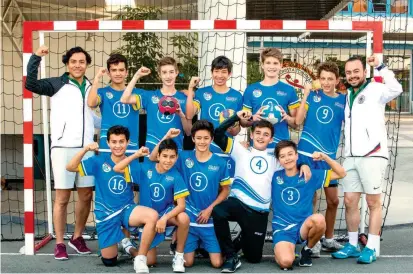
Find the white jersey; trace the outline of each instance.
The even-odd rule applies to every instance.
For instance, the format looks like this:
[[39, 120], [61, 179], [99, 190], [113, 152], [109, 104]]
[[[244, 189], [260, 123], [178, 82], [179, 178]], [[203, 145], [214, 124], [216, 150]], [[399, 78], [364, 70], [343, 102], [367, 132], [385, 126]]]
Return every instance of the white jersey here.
[[271, 183], [274, 172], [283, 169], [273, 154], [267, 152], [266, 150], [262, 151], [257, 150], [252, 147], [247, 149], [238, 142], [230, 138], [229, 137], [226, 152], [229, 153], [235, 162], [235, 171], [234, 180], [231, 187], [230, 197], [234, 197], [238, 199], [248, 206], [257, 211], [269, 211], [271, 200]]

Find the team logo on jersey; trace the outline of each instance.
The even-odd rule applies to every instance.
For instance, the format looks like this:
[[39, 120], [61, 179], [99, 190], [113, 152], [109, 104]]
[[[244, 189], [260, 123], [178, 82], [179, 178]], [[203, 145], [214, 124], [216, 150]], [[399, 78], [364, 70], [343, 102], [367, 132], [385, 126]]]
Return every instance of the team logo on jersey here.
[[103, 164], [102, 165], [102, 170], [105, 172], [110, 172], [111, 170], [111, 168], [109, 164], [105, 163]]
[[365, 96], [363, 95], [361, 95], [358, 100], [359, 105], [360, 104], [363, 104], [365, 101]]
[[185, 164], [188, 168], [192, 168], [194, 165], [194, 163], [192, 159], [190, 158], [188, 158], [185, 160]]
[[258, 98], [262, 95], [262, 91], [258, 89], [255, 89], [253, 92], [253, 96], [256, 98]]
[[319, 95], [315, 95], [313, 98], [313, 101], [317, 103], [321, 101], [321, 97]]
[[282, 96], [287, 96], [287, 93], [283, 91], [279, 90], [276, 92], [277, 95]]
[[298, 183], [305, 183], [305, 179], [303, 178], [299, 178], [298, 181]]
[[277, 184], [282, 185], [284, 182], [282, 177], [278, 176], [277, 175], [276, 180]]
[[336, 106], [340, 108], [344, 109], [345, 106], [343, 104], [336, 102], [335, 105]]
[[169, 181], [173, 181], [175, 179], [171, 176], [167, 176], [166, 175], [165, 180]]
[[149, 179], [151, 179], [153, 174], [152, 170], [148, 170], [147, 173], [148, 180]]
[[208, 168], [208, 170], [213, 171], [218, 171], [219, 169], [219, 167], [217, 166], [209, 165]]
[[112, 99], [113, 98], [113, 94], [110, 92], [106, 92], [106, 96], [108, 99]]
[[232, 102], [236, 102], [237, 100], [237, 98], [236, 97], [232, 97], [228, 96], [230, 97], [226, 97], [226, 101]]
[[151, 98], [152, 103], [157, 104], [159, 103], [159, 97], [155, 95], [154, 94]]
[[203, 95], [204, 99], [208, 101], [212, 99], [212, 94], [208, 92], [205, 92]]

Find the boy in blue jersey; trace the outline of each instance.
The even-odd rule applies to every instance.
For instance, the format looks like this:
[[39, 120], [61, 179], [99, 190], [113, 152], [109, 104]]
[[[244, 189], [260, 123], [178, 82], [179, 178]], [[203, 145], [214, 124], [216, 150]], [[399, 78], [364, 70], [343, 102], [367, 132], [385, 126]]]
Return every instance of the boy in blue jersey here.
[[[107, 69], [103, 68], [99, 69], [96, 75], [90, 92], [88, 96], [88, 107], [93, 108], [99, 106], [102, 118], [100, 135], [99, 140], [99, 152], [110, 152], [106, 139], [107, 139], [107, 132], [109, 128], [115, 125], [121, 125], [130, 128], [130, 141], [126, 153], [132, 153], [138, 150], [139, 142], [139, 111], [127, 104], [122, 103], [120, 100], [126, 86], [125, 84], [125, 80], [128, 74], [128, 65], [127, 60], [122, 54], [112, 54], [107, 61]], [[110, 85], [103, 88], [98, 88], [101, 79], [106, 73], [110, 79]], [[149, 74], [149, 69], [143, 67], [138, 70], [138, 79]], [[137, 88], [132, 91], [137, 94], [142, 93]]]
[[[108, 130], [107, 137], [108, 146], [111, 150], [111, 154], [105, 153], [82, 160], [85, 154], [89, 151], [97, 151], [99, 147], [96, 143], [91, 144], [87, 146], [73, 157], [66, 167], [67, 171], [78, 172], [83, 176], [95, 176], [95, 210], [96, 224], [99, 246], [101, 250], [102, 260], [105, 266], [115, 266], [117, 263], [118, 245], [124, 237], [121, 226], [127, 229], [131, 229], [135, 227], [144, 226], [144, 232], [141, 238], [139, 252], [132, 248], [129, 249], [130, 254], [135, 257], [134, 262], [134, 268], [137, 273], [149, 273], [147, 265], [147, 255], [152, 241], [155, 235], [155, 227], [158, 215], [152, 208], [135, 205], [132, 185], [127, 183], [123, 176], [114, 171], [114, 166], [126, 157], [125, 152], [129, 143], [129, 131], [126, 127], [120, 126], [113, 126]], [[143, 147], [135, 153], [138, 157], [146, 156], [149, 152], [147, 148]]]
[[[234, 272], [242, 265], [237, 255], [237, 247], [231, 239], [229, 221], [234, 221], [238, 223], [242, 230], [238, 246], [242, 248], [245, 258], [252, 263], [256, 263], [260, 262], [267, 230], [268, 216], [270, 210], [271, 200], [271, 183], [272, 177], [275, 171], [282, 169], [274, 154], [267, 151], [267, 147], [272, 140], [274, 133], [274, 129], [271, 123], [265, 120], [259, 120], [253, 123], [251, 134], [251, 138], [253, 141], [253, 146], [248, 148], [228, 137], [225, 133], [228, 128], [235, 123], [243, 119], [248, 121], [252, 116], [250, 112], [246, 111], [239, 111], [237, 114], [232, 116], [221, 124], [215, 131], [214, 138], [216, 143], [227, 153], [229, 153], [236, 163], [235, 175], [233, 183], [231, 187], [229, 198], [218, 205], [213, 210], [213, 216], [214, 228], [222, 251], [226, 259], [221, 272]], [[309, 171], [309, 167], [304, 165], [301, 169], [305, 174], [304, 178], [308, 179], [312, 176]]]
[[[208, 253], [213, 267], [220, 267], [222, 263], [221, 251], [215, 233], [211, 213], [215, 206], [226, 200], [230, 191], [229, 187], [231, 182], [229, 176], [226, 161], [220, 157], [212, 153], [209, 149], [213, 139], [214, 128], [211, 122], [204, 120], [199, 120], [192, 125], [192, 137], [195, 147], [195, 151], [182, 151], [179, 156], [177, 163], [177, 168], [181, 172], [191, 194], [188, 197], [186, 209], [191, 221], [188, 238], [185, 247], [185, 256], [186, 266], [192, 266], [194, 261], [195, 251], [199, 245], [205, 249]], [[164, 138], [167, 139], [172, 137], [179, 131], [172, 128]], [[156, 153], [157, 148], [151, 154], [152, 158]]]
[[[186, 108], [186, 115], [188, 119], [192, 119], [195, 115], [199, 114], [199, 119], [204, 119], [210, 121], [216, 129], [220, 123], [220, 118], [225, 110], [237, 112], [242, 109], [243, 96], [240, 92], [227, 86], [227, 80], [231, 77], [233, 64], [226, 56], [218, 56], [211, 62], [211, 72], [213, 81], [213, 85], [198, 89], [194, 96], [194, 89], [200, 80], [199, 77], [192, 77], [188, 89]], [[233, 160], [225, 154], [222, 151], [216, 144], [212, 143], [211, 151], [218, 154], [227, 160], [227, 165], [230, 170], [231, 179], [234, 175], [235, 169], [235, 164]], [[236, 136], [240, 131], [240, 126], [239, 123], [230, 128], [227, 133], [231, 136]]]
[[124, 170], [126, 181], [139, 182], [140, 189], [140, 193], [145, 194], [140, 196], [140, 203], [156, 210], [159, 215], [159, 219], [156, 224], [156, 230], [157, 234], [148, 253], [148, 265], [156, 265], [157, 247], [165, 238], [166, 230], [168, 235], [172, 233], [170, 226], [177, 226], [177, 247], [172, 267], [174, 272], [185, 272], [184, 261], [184, 248], [189, 228], [189, 218], [185, 212], [185, 197], [190, 194], [179, 172], [174, 166], [177, 160], [178, 146], [172, 139], [161, 141], [156, 158], [156, 162], [148, 161], [142, 164], [134, 160], [139, 157], [136, 153], [126, 158], [115, 166], [114, 170], [119, 172]]
[[[290, 140], [290, 135], [288, 126], [295, 128], [296, 126], [294, 117], [300, 104], [298, 97], [294, 88], [288, 84], [284, 83], [279, 80], [279, 73], [282, 67], [283, 57], [280, 50], [273, 48], [267, 48], [262, 51], [260, 57], [261, 63], [261, 67], [264, 73], [264, 77], [263, 81], [251, 84], [246, 89], [243, 96], [243, 109], [256, 113], [265, 106], [272, 108], [278, 105], [282, 110], [283, 120], [275, 124], [274, 127], [275, 132], [272, 143], [268, 147], [269, 152], [273, 152], [276, 144], [281, 140]], [[251, 126], [252, 122], [248, 122], [245, 126]]]
[[[147, 133], [145, 146], [151, 150], [155, 147], [170, 128], [177, 128], [181, 130], [181, 134], [174, 139], [178, 146], [179, 151], [183, 149], [183, 132], [190, 136], [190, 130], [192, 125], [192, 121], [187, 119], [185, 115], [186, 109], [186, 102], [187, 98], [182, 92], [178, 92], [175, 87], [175, 80], [179, 73], [176, 61], [171, 57], [163, 57], [158, 64], [158, 70], [159, 76], [162, 82], [162, 88], [154, 91], [144, 91], [140, 93], [133, 93], [134, 88], [139, 77], [140, 72], [138, 71], [131, 80], [121, 98], [121, 102], [125, 104], [131, 104], [136, 110], [145, 109], [147, 113]], [[164, 96], [171, 96], [176, 98], [180, 106], [179, 110], [177, 113], [169, 115], [162, 114], [159, 110], [158, 106], [159, 100]]]
[[331, 170], [319, 170], [311, 169], [312, 177], [307, 183], [299, 175], [299, 170], [297, 164], [298, 158], [297, 147], [295, 143], [287, 140], [283, 140], [278, 143], [275, 150], [276, 157], [284, 169], [274, 173], [272, 180], [272, 202], [273, 216], [272, 223], [273, 233], [274, 253], [276, 261], [282, 269], [291, 269], [295, 258], [295, 245], [306, 241], [306, 244], [301, 251], [300, 266], [312, 266], [311, 249], [320, 239], [325, 231], [325, 222], [324, 217], [320, 214], [312, 214], [312, 201], [314, 194], [319, 188], [328, 186], [332, 180], [343, 178], [346, 174], [345, 169], [338, 163], [333, 160], [327, 155], [321, 152], [314, 152], [313, 157], [314, 161], [324, 161], [330, 166]]
[[[312, 154], [317, 151], [323, 152], [331, 158], [336, 160], [336, 155], [339, 144], [342, 125], [344, 121], [344, 110], [347, 96], [337, 93], [335, 88], [339, 82], [339, 70], [337, 65], [331, 62], [321, 63], [317, 70], [319, 79], [321, 85], [321, 89], [314, 92], [310, 92], [310, 85], [306, 86], [302, 100], [297, 112], [296, 121], [297, 125], [302, 124], [305, 118], [304, 125], [298, 146], [299, 162], [308, 165], [313, 169], [321, 169], [326, 170], [330, 169], [329, 165], [324, 161], [314, 161]], [[324, 188], [327, 204], [327, 208], [325, 216], [326, 220], [326, 226], [325, 238], [321, 243], [317, 243], [313, 250], [313, 257], [319, 257], [321, 248], [325, 251], [329, 251], [334, 252], [344, 247], [334, 240], [334, 228], [337, 210], [339, 204], [337, 183], [335, 182], [328, 187]], [[315, 194], [314, 201], [317, 199], [317, 194]]]

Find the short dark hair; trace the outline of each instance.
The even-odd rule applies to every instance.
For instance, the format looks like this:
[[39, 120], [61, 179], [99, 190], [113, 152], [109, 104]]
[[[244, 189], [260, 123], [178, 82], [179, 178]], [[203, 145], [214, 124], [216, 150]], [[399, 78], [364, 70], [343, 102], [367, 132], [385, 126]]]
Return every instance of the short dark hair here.
[[214, 127], [212, 123], [206, 120], [197, 120], [192, 126], [191, 133], [192, 137], [195, 137], [196, 132], [200, 130], [207, 130], [210, 134], [212, 138], [214, 134]]
[[359, 61], [360, 61], [363, 67], [363, 70], [367, 69], [366, 68], [366, 64], [364, 60], [363, 60], [361, 56], [353, 56], [349, 58], [345, 63], [345, 66], [348, 62]]
[[68, 50], [62, 57], [62, 62], [66, 65], [67, 65], [72, 55], [76, 53], [82, 53], [85, 55], [86, 59], [87, 66], [88, 65], [90, 65], [92, 61], [92, 59], [89, 53], [87, 52], [82, 48], [78, 46], [77, 46]]
[[218, 56], [212, 61], [211, 66], [211, 71], [213, 71], [215, 69], [227, 69], [230, 74], [231, 74], [233, 65], [230, 59], [225, 56]]
[[290, 140], [280, 140], [282, 141], [278, 142], [275, 148], [275, 152], [274, 152], [277, 159], [279, 159], [279, 154], [281, 150], [288, 147], [292, 147], [297, 154], [297, 144]]
[[269, 128], [271, 131], [271, 137], [275, 136], [274, 135], [274, 130], [273, 126], [269, 121], [265, 120], [260, 120], [253, 123], [251, 128], [252, 132], [254, 132], [256, 128]]
[[126, 70], [128, 69], [128, 65], [126, 57], [124, 55], [116, 53], [110, 55], [107, 61], [107, 69], [110, 70], [110, 66], [113, 65], [118, 65], [120, 63], [124, 63], [125, 65]]
[[175, 141], [171, 139], [166, 139], [162, 141], [161, 142], [159, 146], [158, 153], [159, 156], [161, 154], [163, 150], [174, 150], [177, 155], [178, 153], [178, 149], [177, 145]]
[[120, 125], [116, 125], [111, 127], [110, 127], [107, 132], [107, 139], [108, 143], [110, 140], [110, 136], [113, 135], [125, 135], [126, 140], [129, 141], [130, 136], [130, 132], [128, 128]]
[[319, 77], [321, 76], [321, 72], [324, 71], [333, 73], [336, 77], [338, 80], [339, 76], [339, 69], [336, 63], [332, 62], [324, 62], [319, 65], [317, 69], [317, 76]]

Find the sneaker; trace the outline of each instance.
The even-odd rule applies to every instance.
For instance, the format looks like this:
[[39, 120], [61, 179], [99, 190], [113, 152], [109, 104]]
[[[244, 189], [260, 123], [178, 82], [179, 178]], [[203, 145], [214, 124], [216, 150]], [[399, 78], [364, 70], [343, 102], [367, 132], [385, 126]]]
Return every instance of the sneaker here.
[[85, 242], [82, 236], [79, 237], [75, 239], [73, 239], [73, 235], [68, 244], [68, 245], [78, 253], [81, 254], [90, 254], [91, 252], [91, 250], [87, 247]]
[[180, 256], [175, 255], [173, 259], [173, 265], [172, 263], [173, 272], [178, 273], [184, 273], [185, 271], [184, 263], [185, 263], [184, 257], [182, 255]]
[[356, 247], [352, 245], [349, 243], [347, 243], [342, 249], [338, 251], [331, 254], [333, 258], [340, 259], [352, 258], [356, 258], [360, 256], [361, 252], [360, 253], [360, 249], [358, 246]]
[[322, 246], [320, 242], [321, 241], [317, 242], [315, 246], [311, 249], [312, 251], [312, 258], [320, 258], [320, 254]]
[[221, 272], [224, 273], [233, 273], [241, 266], [241, 262], [236, 254], [235, 256], [231, 258], [231, 257], [227, 259], [226, 260], [223, 265]]
[[322, 251], [331, 252], [335, 252], [341, 250], [344, 246], [339, 243], [334, 239], [331, 241], [327, 242], [326, 239], [324, 239], [321, 241], [322, 247]]
[[130, 252], [130, 248], [134, 248], [134, 246], [130, 238], [124, 238], [121, 242], [119, 246], [120, 247], [120, 251], [125, 254], [131, 255]]
[[134, 269], [136, 273], [141, 273], [141, 274], [145, 273], [149, 273], [149, 269], [147, 265], [147, 260], [146, 256], [138, 256], [134, 258]]
[[304, 246], [301, 251], [301, 257], [299, 262], [299, 266], [306, 267], [308, 267], [312, 266], [312, 249], [305, 249], [305, 246]]
[[175, 255], [176, 247], [177, 245], [176, 240], [175, 242], [171, 242], [170, 247], [170, 252], [169, 250], [170, 255]]
[[360, 256], [359, 257], [357, 261], [357, 263], [362, 264], [370, 264], [375, 261], [376, 261], [376, 253], [375, 249], [373, 250], [367, 247], [365, 247], [362, 251]]
[[56, 244], [54, 251], [54, 256], [56, 260], [68, 260], [68, 255], [67, 253], [65, 244], [61, 243], [60, 244]]

